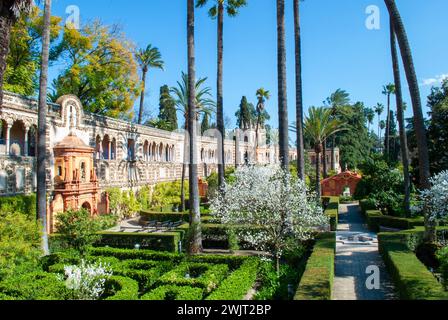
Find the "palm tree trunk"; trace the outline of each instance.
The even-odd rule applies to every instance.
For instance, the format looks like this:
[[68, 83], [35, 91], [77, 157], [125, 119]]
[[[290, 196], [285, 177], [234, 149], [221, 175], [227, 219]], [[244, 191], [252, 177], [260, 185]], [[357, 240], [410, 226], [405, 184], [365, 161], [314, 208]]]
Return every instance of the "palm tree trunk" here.
[[305, 181], [305, 152], [304, 148], [303, 125], [303, 99], [302, 76], [301, 46], [301, 38], [300, 15], [300, 0], [294, 0], [294, 13], [295, 35], [295, 65], [296, 87], [296, 113], [297, 139], [297, 161], [298, 177], [303, 181]]
[[389, 162], [390, 158], [390, 120], [391, 122], [390, 115], [390, 94], [387, 94], [387, 114], [386, 127], [385, 140], [386, 158]]
[[225, 132], [224, 123], [223, 100], [223, 34], [224, 12], [224, 6], [222, 2], [218, 2], [218, 26], [217, 31], [218, 45], [217, 50], [218, 54], [217, 63], [217, 128], [220, 134], [220, 137], [218, 137], [218, 183], [220, 188], [224, 187], [225, 177], [225, 167], [224, 144]]
[[336, 137], [335, 133], [332, 137], [332, 141], [331, 156], [331, 170], [335, 171], [336, 170], [335, 155], [336, 141]]
[[326, 141], [324, 141], [323, 146], [322, 156], [323, 160], [323, 176], [325, 180], [328, 176], [328, 168], [326, 159], [327, 151]]
[[181, 184], [181, 211], [184, 212], [186, 211], [185, 204], [185, 191], [184, 187], [185, 185], [186, 169], [186, 165], [185, 161], [183, 161], [182, 166]]
[[10, 12], [9, 8], [2, 3], [0, 6], [0, 107], [2, 106], [3, 98], [3, 86], [4, 76], [6, 69], [6, 60], [9, 52], [11, 28], [13, 23], [13, 19]]
[[189, 140], [190, 159], [189, 170], [190, 226], [188, 246], [188, 254], [197, 254], [202, 252], [201, 217], [200, 219], [198, 180], [197, 155], [196, 133], [197, 129], [195, 84], [196, 84], [195, 67], [195, 40], [194, 42], [195, 22], [194, 9], [195, 7], [194, 0], [187, 0], [187, 33], [188, 55], [188, 113], [189, 131], [190, 135]]
[[390, 24], [391, 57], [392, 56], [394, 79], [396, 91], [397, 117], [399, 127], [401, 150], [401, 154], [403, 167], [404, 179], [404, 190], [405, 198], [404, 200], [405, 212], [408, 217], [410, 214], [410, 188], [409, 157], [405, 124], [404, 115], [402, 95], [401, 76], [400, 77], [399, 63], [396, 45], [396, 38], [395, 33], [392, 22]]
[[318, 148], [320, 149], [320, 145], [319, 147], [314, 149], [316, 149], [316, 192], [318, 198], [320, 198], [321, 194], [321, 184], [320, 186], [321, 178], [321, 163], [320, 150], [317, 150]]
[[38, 121], [38, 140], [37, 163], [37, 217], [42, 226], [42, 248], [45, 256], [49, 254], [49, 250], [47, 228], [47, 209], [46, 158], [47, 160], [46, 154], [47, 150], [46, 145], [46, 140], [47, 128], [46, 124], [47, 110], [47, 92], [48, 78], [49, 56], [50, 32], [51, 6], [51, 0], [45, 0], [43, 37], [42, 44], [42, 53], [41, 68], [39, 92]]
[[142, 86], [143, 86], [141, 94], [140, 103], [138, 120], [138, 124], [142, 124], [143, 113], [144, 109], [145, 90], [146, 80], [146, 76], [147, 72], [144, 70], [143, 69], [142, 76]]
[[279, 103], [278, 107], [279, 121], [279, 145], [282, 169], [289, 170], [289, 158], [288, 119], [287, 96], [286, 71], [286, 61], [285, 26], [285, 0], [277, 0], [277, 31], [278, 41], [277, 45], [278, 55], [278, 97]]
[[[385, 0], [385, 3], [388, 9], [398, 41], [406, 75], [409, 86], [414, 116], [414, 123], [417, 141], [419, 162], [420, 180], [420, 185], [422, 189], [426, 189], [430, 188], [430, 172], [428, 144], [420, 95], [420, 91], [414, 64], [411, 50], [403, 21], [394, 0]], [[435, 227], [429, 218], [429, 213], [425, 211], [425, 239], [428, 241], [434, 241], [436, 236]]]

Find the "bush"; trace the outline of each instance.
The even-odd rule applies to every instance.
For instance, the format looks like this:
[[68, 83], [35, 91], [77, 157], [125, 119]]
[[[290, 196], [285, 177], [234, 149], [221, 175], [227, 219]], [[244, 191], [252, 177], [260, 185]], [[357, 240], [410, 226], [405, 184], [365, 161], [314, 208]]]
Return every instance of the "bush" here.
[[0, 213], [0, 280], [17, 272], [25, 272], [34, 271], [38, 264], [39, 259], [42, 253], [41, 248], [41, 240], [40, 227], [35, 219], [20, 213]]
[[30, 195], [19, 195], [11, 197], [0, 197], [0, 213], [7, 213], [16, 212], [21, 213], [32, 218], [36, 217], [36, 197], [35, 193]]
[[220, 285], [220, 286], [207, 297], [206, 300], [242, 300], [248, 292], [254, 285], [257, 278], [259, 260], [258, 258], [251, 257], [246, 259], [241, 266], [241, 267], [231, 273]]
[[107, 297], [106, 300], [138, 300], [138, 293], [139, 287], [137, 281], [126, 277], [118, 276], [112, 276], [106, 281], [105, 288], [105, 292], [104, 296]]
[[157, 285], [171, 285], [186, 286], [202, 288], [206, 292], [210, 292], [216, 288], [227, 275], [229, 267], [225, 264], [216, 264], [214, 265], [206, 263], [200, 263], [184, 262], [169, 272], [165, 273], [157, 282]]
[[118, 248], [124, 248], [133, 249], [137, 243], [140, 245], [140, 249], [147, 249], [160, 251], [179, 252], [179, 243], [183, 238], [183, 232], [179, 231], [175, 232], [153, 233], [140, 233], [136, 234], [132, 233], [106, 232], [101, 232], [97, 234], [101, 237], [95, 244], [99, 246], [108, 246]]
[[171, 253], [167, 252], [162, 252], [147, 250], [136, 250], [113, 248], [101, 247], [99, 248], [89, 248], [88, 252], [90, 256], [96, 256], [113, 257], [117, 258], [121, 260], [133, 260], [137, 259], [142, 260], [167, 261], [171, 261], [177, 263], [183, 260], [184, 256], [180, 254]]
[[383, 215], [380, 211], [376, 210], [366, 210], [365, 215], [368, 225], [371, 230], [375, 232], [379, 232], [381, 227], [405, 230], [412, 229], [417, 226], [424, 226], [424, 217], [408, 218], [401, 218]]
[[399, 293], [401, 299], [410, 300], [433, 300], [448, 299], [448, 295], [444, 290], [442, 286], [425, 266], [424, 264], [419, 261], [414, 252], [409, 249], [408, 241], [411, 233], [424, 233], [416, 230], [399, 233], [379, 233], [379, 248], [391, 276]]
[[119, 188], [111, 188], [106, 190], [109, 197], [111, 214], [112, 214], [120, 218], [124, 219], [132, 217], [142, 209], [142, 204], [138, 201], [143, 199], [141, 198], [138, 200], [132, 190], [129, 191], [125, 190], [123, 191]]
[[312, 253], [309, 259], [295, 295], [294, 300], [331, 300], [334, 275], [334, 270], [335, 250], [336, 244], [335, 233], [326, 233], [320, 235], [317, 239]]
[[440, 265], [439, 269], [442, 275], [442, 278], [445, 289], [448, 289], [448, 247], [445, 247], [437, 252], [437, 256], [439, 261], [439, 265]]
[[65, 300], [70, 297], [70, 293], [62, 280], [61, 282], [56, 274], [41, 272], [34, 272], [26, 274], [11, 277], [4, 281], [0, 282], [0, 293], [18, 300]]
[[141, 300], [186, 300], [202, 300], [203, 294], [203, 289], [184, 286], [166, 285], [168, 286], [162, 286], [155, 289], [147, 293], [141, 297]]
[[[152, 196], [151, 207], [158, 207], [173, 206], [173, 204], [181, 204], [181, 181], [176, 181], [174, 182], [165, 182], [156, 184], [154, 188]], [[185, 193], [185, 197], [187, 200], [189, 193], [189, 186], [188, 181], [185, 181], [184, 189]]]
[[330, 217], [330, 221], [331, 231], [336, 231], [338, 226], [339, 205], [339, 197], [322, 197], [323, 203], [325, 209], [324, 213], [329, 217]]

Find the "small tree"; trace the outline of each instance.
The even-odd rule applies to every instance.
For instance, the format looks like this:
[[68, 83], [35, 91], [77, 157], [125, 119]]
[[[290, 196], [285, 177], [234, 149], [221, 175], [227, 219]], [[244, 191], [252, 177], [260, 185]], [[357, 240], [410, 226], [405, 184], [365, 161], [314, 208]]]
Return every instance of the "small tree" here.
[[428, 216], [429, 221], [435, 224], [439, 219], [443, 219], [448, 217], [448, 171], [444, 171], [430, 179], [431, 188], [421, 191], [420, 195], [423, 202], [424, 211], [428, 212], [429, 218]]
[[270, 252], [277, 262], [277, 272], [279, 272], [280, 260], [284, 252], [289, 246], [292, 239], [297, 241], [310, 239], [320, 227], [328, 227], [329, 219], [324, 214], [320, 205], [316, 200], [316, 195], [308, 193], [305, 183], [276, 166], [259, 167], [249, 166], [238, 169], [235, 174], [235, 181], [230, 185], [226, 184], [224, 190], [217, 195], [211, 202], [211, 210], [221, 219], [222, 223], [234, 226], [244, 226], [244, 228], [235, 228], [237, 236], [243, 241], [260, 250]]

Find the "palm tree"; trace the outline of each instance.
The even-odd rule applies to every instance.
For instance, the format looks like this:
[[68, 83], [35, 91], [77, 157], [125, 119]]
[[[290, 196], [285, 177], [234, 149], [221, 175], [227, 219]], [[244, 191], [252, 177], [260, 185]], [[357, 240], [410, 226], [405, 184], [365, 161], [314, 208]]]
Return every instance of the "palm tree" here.
[[46, 161], [47, 157], [46, 138], [47, 128], [46, 123], [47, 119], [47, 95], [48, 79], [49, 57], [50, 36], [51, 10], [52, 0], [45, 0], [44, 18], [41, 63], [41, 68], [39, 90], [38, 121], [38, 135], [37, 158], [37, 217], [42, 226], [42, 248], [45, 256], [49, 254], [49, 250], [47, 230], [47, 195], [46, 191], [47, 187], [46, 182]]
[[[209, 16], [213, 18], [217, 18], [217, 95], [217, 128], [221, 135], [221, 136], [218, 140], [218, 183], [220, 187], [223, 187], [225, 180], [225, 167], [224, 144], [225, 130], [223, 104], [223, 53], [224, 47], [223, 43], [224, 21], [224, 10], [231, 17], [237, 16], [241, 7], [246, 6], [247, 2], [246, 0], [212, 0], [213, 4], [209, 11]], [[197, 7], [204, 7], [209, 1], [207, 0], [197, 0]]]
[[279, 127], [279, 148], [281, 164], [283, 168], [287, 171], [289, 170], [289, 134], [288, 130], [289, 126], [288, 118], [287, 97], [286, 61], [286, 51], [285, 28], [285, 0], [277, 0], [277, 50], [278, 60], [277, 64], [278, 70], [278, 105]]
[[146, 81], [147, 74], [150, 68], [155, 68], [163, 70], [164, 66], [164, 63], [162, 59], [161, 54], [157, 48], [150, 44], [144, 49], [140, 49], [136, 54], [136, 58], [140, 66], [142, 73], [142, 89], [140, 103], [138, 119], [138, 124], [141, 124], [143, 115]]
[[396, 39], [394, 27], [392, 21], [390, 24], [390, 31], [391, 53], [395, 86], [395, 91], [397, 110], [397, 118], [399, 126], [399, 130], [401, 149], [401, 155], [403, 167], [404, 179], [404, 189], [405, 198], [404, 200], [405, 212], [408, 216], [410, 213], [410, 188], [411, 186], [409, 168], [410, 164], [409, 157], [407, 138], [404, 115], [405, 106], [403, 102], [402, 96], [401, 75], [400, 77], [399, 63], [396, 45]]
[[321, 178], [321, 170], [320, 166], [321, 162], [321, 156], [323, 144], [329, 137], [342, 130], [344, 130], [343, 123], [339, 120], [333, 117], [331, 109], [321, 107], [319, 108], [313, 107], [309, 109], [309, 114], [305, 121], [304, 127], [304, 131], [313, 144], [316, 155], [316, 193], [319, 198], [321, 195], [321, 188], [320, 184]]
[[201, 222], [199, 203], [198, 174], [197, 161], [197, 145], [196, 139], [197, 135], [196, 102], [196, 92], [195, 47], [195, 7], [194, 0], [187, 0], [187, 35], [188, 57], [188, 81], [187, 86], [188, 114], [189, 148], [190, 161], [189, 166], [190, 220], [190, 229], [188, 239], [188, 254], [197, 254], [203, 251], [202, 243]]
[[[326, 99], [326, 103], [331, 109], [332, 117], [335, 118], [338, 116], [341, 107], [348, 105], [350, 102], [349, 93], [339, 88]], [[336, 136], [336, 135], [332, 135], [331, 158], [331, 170], [336, 170], [335, 161]]]
[[0, 3], [0, 106], [2, 105], [3, 95], [3, 83], [4, 75], [6, 68], [6, 59], [9, 53], [10, 41], [11, 29], [13, 25], [17, 20], [23, 13], [28, 13], [33, 5], [33, 0], [2, 0]]
[[381, 120], [379, 124], [380, 129], [379, 142], [379, 146], [380, 144], [382, 151], [384, 147], [384, 144], [382, 142], [382, 133], [383, 131], [386, 127], [386, 122], [383, 120]]
[[264, 89], [265, 88], [261, 88], [256, 91], [257, 102], [257, 108], [256, 106], [257, 116], [256, 132], [255, 149], [255, 157], [257, 157], [258, 142], [259, 132], [259, 126], [261, 125], [262, 115], [265, 110], [265, 104], [266, 100], [269, 100], [271, 96], [269, 91]]
[[294, 0], [294, 15], [295, 37], [295, 65], [296, 87], [296, 125], [297, 147], [297, 169], [299, 178], [304, 181], [305, 179], [305, 152], [304, 148], [303, 127], [303, 99], [302, 76], [301, 46], [301, 36], [300, 13], [300, 0]]
[[[196, 116], [195, 114], [196, 121], [199, 119], [201, 114], [211, 116], [215, 111], [215, 103], [211, 98], [211, 88], [209, 87], [201, 88], [207, 79], [208, 78], [202, 78], [197, 81], [195, 86], [196, 102], [195, 104], [196, 108]], [[185, 130], [189, 131], [189, 124], [188, 117], [189, 113], [188, 102], [188, 92], [189, 88], [188, 83], [188, 75], [182, 72], [181, 81], [176, 82], [178, 86], [170, 89], [170, 91], [173, 95], [174, 101], [177, 109], [184, 116], [185, 122]], [[184, 160], [182, 166], [181, 191], [181, 198], [182, 212], [185, 212], [185, 194], [184, 189], [185, 181], [186, 165], [187, 161], [186, 157], [187, 153], [184, 151]], [[188, 144], [185, 138], [184, 149], [185, 151]]]
[[366, 108], [365, 111], [366, 116], [368, 124], [368, 129], [370, 135], [370, 132], [371, 134], [370, 127], [373, 123], [375, 115], [375, 111], [371, 108]]
[[389, 161], [390, 153], [390, 124], [391, 120], [390, 115], [390, 98], [392, 94], [395, 94], [395, 85], [391, 83], [384, 86], [383, 85], [383, 89], [382, 94], [386, 96], [387, 98], [387, 118], [386, 123], [385, 144], [386, 156]]
[[377, 106], [375, 108], [375, 112], [378, 116], [378, 137], [380, 137], [380, 129], [381, 115], [384, 111], [384, 105], [380, 103], [377, 103]]
[[[411, 97], [414, 116], [414, 124], [418, 148], [419, 167], [420, 175], [420, 184], [422, 189], [426, 189], [430, 188], [430, 170], [428, 144], [421, 102], [420, 91], [410, 46], [405, 28], [401, 16], [394, 0], [385, 0], [385, 1], [399, 45], [409, 88]], [[435, 227], [428, 212], [425, 212], [425, 240], [432, 242], [435, 240]]]

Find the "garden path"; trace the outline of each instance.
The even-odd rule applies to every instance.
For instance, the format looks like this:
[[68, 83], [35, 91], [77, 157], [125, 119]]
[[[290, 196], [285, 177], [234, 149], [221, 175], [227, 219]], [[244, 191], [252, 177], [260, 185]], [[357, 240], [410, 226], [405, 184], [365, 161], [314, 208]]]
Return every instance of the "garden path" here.
[[[341, 204], [339, 212], [340, 212], [338, 229], [336, 236], [337, 240], [335, 263], [335, 274], [333, 292], [333, 300], [390, 300], [395, 299], [394, 288], [382, 259], [378, 250], [378, 245], [377, 234], [370, 232], [365, 224], [358, 204]], [[369, 278], [373, 272], [367, 273], [367, 267], [372, 266], [378, 267], [379, 273], [380, 285], [380, 289], [368, 289], [366, 283], [372, 283]]]

